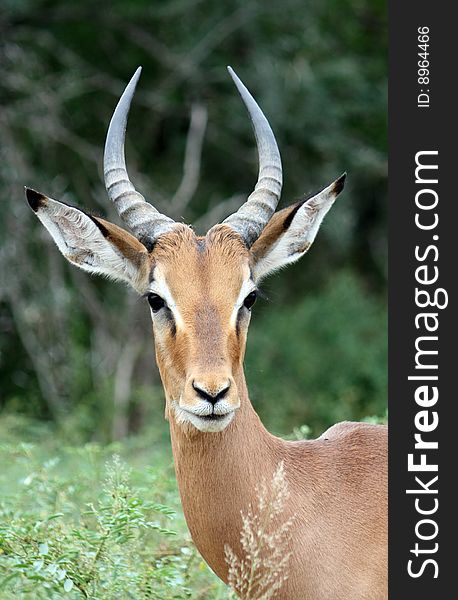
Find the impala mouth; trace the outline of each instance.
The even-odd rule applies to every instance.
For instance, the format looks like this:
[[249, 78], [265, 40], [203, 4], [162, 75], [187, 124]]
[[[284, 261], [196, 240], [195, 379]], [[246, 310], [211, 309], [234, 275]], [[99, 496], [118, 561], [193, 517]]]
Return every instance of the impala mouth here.
[[217, 432], [221, 431], [227, 427], [233, 419], [236, 409], [232, 409], [220, 414], [216, 412], [212, 412], [207, 414], [199, 414], [184, 407], [180, 406], [177, 402], [173, 402], [173, 406], [178, 423], [185, 424], [190, 424], [202, 432]]
[[236, 411], [231, 411], [224, 414], [220, 415], [214, 413], [200, 416], [186, 410], [187, 421], [193, 425], [198, 430], [203, 432], [214, 433], [222, 431], [230, 424]]
[[235, 410], [230, 410], [226, 412], [221, 414], [214, 412], [207, 414], [201, 414], [197, 413], [185, 408], [180, 407], [182, 411], [183, 411], [188, 415], [190, 419], [195, 418], [205, 422], [221, 422], [234, 414]]
[[199, 418], [205, 421], [220, 421], [224, 419], [233, 412], [231, 410], [231, 412], [223, 414], [218, 414], [212, 413], [208, 415], [203, 416], [199, 416]]

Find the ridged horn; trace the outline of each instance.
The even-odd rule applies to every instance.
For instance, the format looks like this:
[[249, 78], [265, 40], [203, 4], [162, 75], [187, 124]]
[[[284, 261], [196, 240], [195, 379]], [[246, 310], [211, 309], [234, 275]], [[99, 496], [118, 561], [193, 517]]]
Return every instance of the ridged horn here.
[[104, 176], [106, 189], [109, 197], [113, 202], [120, 216], [137, 238], [148, 247], [152, 246], [159, 235], [170, 230], [175, 223], [172, 219], [160, 213], [135, 189], [128, 176], [125, 160], [125, 137], [128, 115], [131, 103], [141, 72], [141, 67], [139, 67], [125, 89], [116, 107], [109, 125], [105, 146], [104, 157]]
[[230, 226], [241, 235], [248, 247], [252, 245], [260, 235], [274, 213], [280, 198], [282, 186], [282, 165], [279, 150], [272, 130], [264, 114], [250, 93], [231, 67], [227, 68], [249, 113], [256, 138], [259, 161], [259, 174], [257, 183], [254, 190], [239, 210], [225, 219], [224, 223]]

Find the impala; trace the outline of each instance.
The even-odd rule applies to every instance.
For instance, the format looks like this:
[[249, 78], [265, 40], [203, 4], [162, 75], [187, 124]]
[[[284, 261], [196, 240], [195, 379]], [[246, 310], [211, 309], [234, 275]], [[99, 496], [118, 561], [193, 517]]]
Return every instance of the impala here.
[[260, 280], [276, 270], [298, 260], [311, 247], [323, 218], [344, 186], [345, 174], [314, 196], [276, 212], [282, 186], [282, 166], [275, 138], [264, 114], [236, 74], [228, 68], [252, 121], [259, 155], [259, 174], [256, 186], [240, 209], [200, 237], [188, 226], [159, 213], [133, 186], [127, 174], [124, 151], [127, 116], [141, 69], [136, 72], [119, 101], [109, 126], [104, 155], [104, 173], [107, 192], [130, 232], [110, 222], [26, 188], [27, 201], [66, 258], [81, 269], [128, 283], [149, 302], [153, 326], [157, 362], [166, 395], [166, 414], [169, 424], [177, 479], [185, 517], [195, 545], [214, 572], [226, 582], [228, 571], [224, 556], [225, 543], [240, 555], [241, 512], [256, 501], [256, 486], [282, 463], [290, 491], [284, 518], [294, 517], [294, 526], [289, 539], [290, 562], [288, 578], [277, 597], [290, 600], [383, 600], [387, 594], [387, 552], [386, 427], [348, 422], [336, 424], [316, 440], [293, 442], [274, 437], [264, 428], [249, 399], [243, 369], [247, 331]]

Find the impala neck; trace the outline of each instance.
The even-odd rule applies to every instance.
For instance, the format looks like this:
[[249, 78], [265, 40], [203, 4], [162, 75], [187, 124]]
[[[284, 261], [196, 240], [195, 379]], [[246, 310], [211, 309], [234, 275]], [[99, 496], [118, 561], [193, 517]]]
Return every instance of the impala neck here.
[[224, 559], [224, 543], [229, 544], [236, 552], [240, 551], [241, 511], [246, 512], [249, 504], [256, 502], [256, 489], [264, 473], [271, 477], [282, 457], [281, 440], [267, 432], [249, 401], [243, 370], [236, 377], [241, 404], [231, 424], [221, 433], [203, 433], [196, 430], [187, 434], [171, 417], [170, 422], [172, 447], [178, 484], [184, 512], [191, 535], [199, 551], [211, 567], [221, 578], [226, 579], [227, 568]]

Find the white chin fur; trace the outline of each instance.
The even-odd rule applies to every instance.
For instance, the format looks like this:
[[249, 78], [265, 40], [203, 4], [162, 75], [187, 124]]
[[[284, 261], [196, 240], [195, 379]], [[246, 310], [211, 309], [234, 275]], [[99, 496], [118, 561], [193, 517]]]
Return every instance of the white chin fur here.
[[215, 421], [207, 420], [196, 415], [179, 407], [178, 402], [173, 402], [172, 404], [178, 425], [191, 425], [202, 432], [214, 433], [223, 431], [230, 423], [234, 416], [234, 411], [232, 411], [223, 417]]

